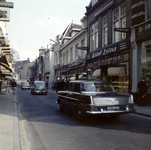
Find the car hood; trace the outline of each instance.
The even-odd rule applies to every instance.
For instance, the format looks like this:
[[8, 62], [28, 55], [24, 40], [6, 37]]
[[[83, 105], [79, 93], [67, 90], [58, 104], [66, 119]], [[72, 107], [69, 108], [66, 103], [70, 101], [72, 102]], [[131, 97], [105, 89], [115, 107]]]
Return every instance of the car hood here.
[[91, 96], [93, 99], [94, 104], [97, 106], [102, 105], [106, 106], [107, 105], [125, 105], [129, 103], [129, 100], [130, 94], [119, 93], [115, 92], [104, 92], [106, 93], [91, 94]]

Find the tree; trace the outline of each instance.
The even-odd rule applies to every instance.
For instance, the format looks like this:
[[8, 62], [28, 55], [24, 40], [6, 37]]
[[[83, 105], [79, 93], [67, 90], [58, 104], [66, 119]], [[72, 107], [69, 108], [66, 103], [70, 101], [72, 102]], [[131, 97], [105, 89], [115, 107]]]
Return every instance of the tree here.
[[16, 61], [18, 61], [20, 59], [20, 55], [19, 55], [18, 51], [13, 48], [11, 48], [11, 52], [13, 56], [13, 60]]

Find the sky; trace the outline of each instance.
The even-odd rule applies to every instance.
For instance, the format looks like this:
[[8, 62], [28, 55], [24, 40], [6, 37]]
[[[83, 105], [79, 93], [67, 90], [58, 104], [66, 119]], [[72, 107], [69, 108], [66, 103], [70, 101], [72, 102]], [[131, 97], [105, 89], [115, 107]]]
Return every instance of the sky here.
[[6, 30], [8, 39], [10, 42], [10, 47], [14, 49], [18, 52], [20, 56], [20, 60], [25, 60], [30, 59], [30, 61], [34, 61], [39, 55], [39, 49], [42, 47], [47, 48], [47, 45], [54, 43], [49, 40], [50, 39], [55, 39], [58, 34], [62, 34], [63, 32], [70, 23], [81, 24], [80, 20], [84, 17], [86, 11], [85, 7], [89, 5], [90, 1], [91, 0], [10, 0], [6, 2], [13, 2], [15, 7], [10, 9], [10, 20], [7, 24]]

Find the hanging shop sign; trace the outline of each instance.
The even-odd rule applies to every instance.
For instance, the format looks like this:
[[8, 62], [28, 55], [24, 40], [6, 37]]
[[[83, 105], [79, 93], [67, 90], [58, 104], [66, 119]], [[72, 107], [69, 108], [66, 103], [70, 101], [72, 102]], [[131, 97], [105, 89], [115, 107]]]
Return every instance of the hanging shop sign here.
[[136, 39], [139, 40], [143, 40], [143, 39], [151, 37], [151, 21], [148, 22], [143, 24], [138, 27], [137, 26], [136, 33]]
[[13, 3], [11, 2], [0, 2], [0, 7], [2, 7], [13, 8]]
[[114, 31], [127, 33], [130, 33], [130, 28], [114, 28]]
[[96, 17], [105, 11], [113, 5], [114, 5], [114, 0], [110, 0], [102, 6], [99, 10], [94, 13], [94, 17]]
[[82, 59], [80, 55], [78, 55], [77, 57], [76, 55], [75, 62], [78, 63], [82, 63]]
[[1, 38], [0, 36], [0, 43], [3, 47], [4, 46], [6, 45], [5, 40], [6, 39], [2, 36]]
[[0, 7], [0, 11], [2, 12], [2, 16], [0, 17], [0, 21], [5, 21], [9, 22], [10, 18], [10, 8]]
[[129, 39], [127, 39], [121, 42], [115, 43], [111, 45], [104, 48], [102, 48], [99, 50], [92, 52], [88, 53], [86, 57], [87, 60], [89, 60], [105, 56], [116, 53], [122, 51], [129, 49], [129, 42], [130, 44]]

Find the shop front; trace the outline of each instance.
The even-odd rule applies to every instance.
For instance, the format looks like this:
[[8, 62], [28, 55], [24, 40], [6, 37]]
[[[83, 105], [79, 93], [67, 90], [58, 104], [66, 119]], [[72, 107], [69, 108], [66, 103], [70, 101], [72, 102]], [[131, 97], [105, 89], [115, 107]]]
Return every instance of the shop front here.
[[91, 79], [98, 80], [105, 80], [110, 81], [113, 85], [117, 92], [128, 93], [129, 93], [130, 89], [130, 47], [130, 43], [129, 39], [128, 39], [121, 41], [108, 46], [100, 49], [96, 51], [88, 53], [87, 56], [87, 76], [88, 80], [93, 80]]
[[149, 21], [147, 22], [142, 24], [137, 27], [136, 28], [136, 36], [138, 55], [138, 65], [137, 63], [138, 67], [138, 79], [137, 83], [143, 78], [145, 78], [145, 81], [147, 85], [148, 99], [150, 99], [150, 103], [148, 100], [148, 105], [151, 105], [151, 21]]

